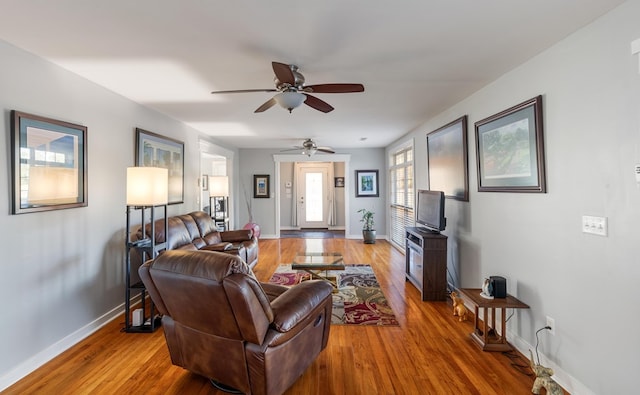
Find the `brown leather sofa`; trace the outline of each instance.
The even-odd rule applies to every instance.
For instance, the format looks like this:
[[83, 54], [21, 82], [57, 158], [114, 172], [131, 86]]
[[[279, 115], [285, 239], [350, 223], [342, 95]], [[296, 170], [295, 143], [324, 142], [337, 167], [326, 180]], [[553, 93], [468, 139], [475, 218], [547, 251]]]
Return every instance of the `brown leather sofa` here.
[[[213, 219], [206, 213], [202, 211], [197, 211], [186, 214], [167, 218], [169, 239], [167, 250], [205, 250], [223, 252], [239, 256], [252, 268], [258, 263], [258, 241], [251, 229], [236, 230], [219, 232]], [[155, 243], [163, 243], [166, 239], [164, 225], [164, 219], [158, 219], [155, 225]], [[137, 239], [143, 238], [142, 229], [138, 229], [133, 235]], [[151, 226], [147, 223], [146, 231], [149, 235]]]
[[290, 288], [276, 285], [259, 283], [248, 266], [236, 256], [219, 252], [185, 251], [176, 250], [164, 253], [140, 267], [139, 274], [161, 315], [165, 337], [173, 364], [247, 394], [281, 394], [297, 380], [327, 345], [330, 328], [332, 301], [332, 286], [326, 282], [317, 280], [305, 282]]

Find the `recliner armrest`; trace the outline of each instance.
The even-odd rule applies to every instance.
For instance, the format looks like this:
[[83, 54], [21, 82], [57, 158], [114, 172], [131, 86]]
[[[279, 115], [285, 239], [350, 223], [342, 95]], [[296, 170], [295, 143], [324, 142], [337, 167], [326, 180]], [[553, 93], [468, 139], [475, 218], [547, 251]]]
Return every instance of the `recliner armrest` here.
[[297, 285], [291, 288], [272, 301], [271, 307], [274, 314], [273, 327], [280, 332], [286, 332], [295, 327], [298, 323], [303, 321], [328, 298], [332, 298], [331, 297], [333, 287], [327, 282], [320, 280], [310, 280]]
[[216, 251], [221, 252], [226, 251], [232, 248], [232, 243], [226, 242], [221, 242], [215, 244], [207, 245], [201, 248], [201, 250], [212, 251]]
[[249, 229], [241, 229], [243, 230], [238, 230], [224, 231], [219, 233], [222, 241], [227, 242], [235, 242], [248, 241], [252, 240], [253, 236], [253, 231]]

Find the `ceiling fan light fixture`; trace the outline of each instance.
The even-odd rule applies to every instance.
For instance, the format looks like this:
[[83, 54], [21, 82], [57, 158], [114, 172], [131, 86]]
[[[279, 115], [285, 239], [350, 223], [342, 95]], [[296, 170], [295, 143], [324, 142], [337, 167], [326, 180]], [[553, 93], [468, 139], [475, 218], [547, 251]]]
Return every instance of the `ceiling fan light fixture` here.
[[315, 147], [308, 147], [310, 148], [305, 148], [302, 153], [310, 157], [316, 153], [317, 152], [317, 148]]
[[282, 107], [286, 109], [291, 113], [293, 109], [298, 107], [305, 101], [306, 97], [304, 94], [294, 91], [284, 91], [286, 92], [281, 92], [275, 95], [274, 98], [278, 104]]

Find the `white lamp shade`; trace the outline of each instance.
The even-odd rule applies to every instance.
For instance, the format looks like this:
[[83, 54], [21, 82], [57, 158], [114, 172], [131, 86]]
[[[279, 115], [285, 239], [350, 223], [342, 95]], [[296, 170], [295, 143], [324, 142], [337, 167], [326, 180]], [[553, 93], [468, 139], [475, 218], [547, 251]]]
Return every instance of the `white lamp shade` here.
[[293, 109], [298, 107], [306, 100], [306, 96], [302, 93], [290, 91], [285, 91], [275, 95], [274, 98], [279, 105], [284, 108], [290, 111]]
[[228, 176], [209, 176], [209, 186], [210, 196], [229, 196], [229, 187]]
[[164, 168], [150, 167], [129, 167], [127, 170], [127, 205], [132, 206], [152, 206], [166, 204], [168, 203], [168, 170]]

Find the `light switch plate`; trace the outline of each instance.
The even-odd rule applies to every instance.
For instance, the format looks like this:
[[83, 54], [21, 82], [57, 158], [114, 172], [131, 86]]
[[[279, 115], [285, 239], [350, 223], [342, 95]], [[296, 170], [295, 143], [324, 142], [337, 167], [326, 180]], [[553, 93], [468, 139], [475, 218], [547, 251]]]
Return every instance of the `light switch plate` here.
[[586, 233], [603, 236], [607, 236], [608, 232], [607, 217], [586, 216], [582, 216], [582, 229], [583, 233]]

